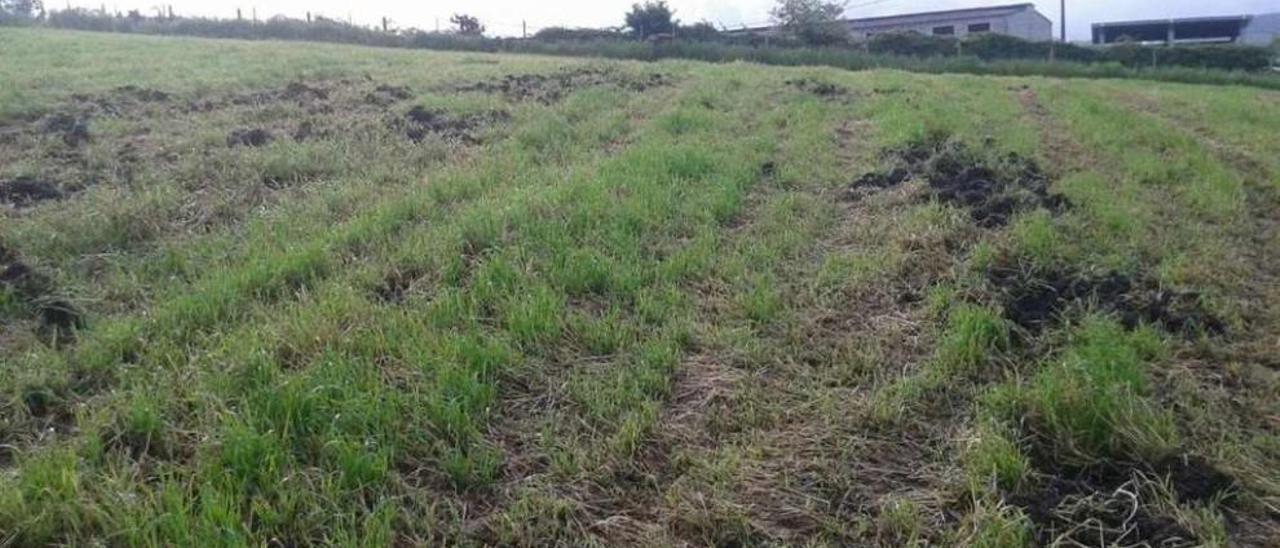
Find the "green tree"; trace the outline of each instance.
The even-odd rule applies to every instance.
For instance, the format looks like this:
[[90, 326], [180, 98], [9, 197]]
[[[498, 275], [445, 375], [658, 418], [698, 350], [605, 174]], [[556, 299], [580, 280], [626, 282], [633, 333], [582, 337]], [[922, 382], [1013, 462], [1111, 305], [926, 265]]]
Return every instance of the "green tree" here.
[[651, 1], [647, 0], [644, 4], [633, 4], [631, 11], [626, 14], [625, 21], [626, 25], [641, 39], [657, 34], [673, 32], [677, 23], [673, 19], [674, 11], [670, 9], [664, 0]]
[[845, 10], [846, 3], [842, 1], [820, 0], [778, 0], [776, 5], [771, 9], [770, 14], [774, 22], [784, 30], [794, 35], [807, 44], [812, 45], [831, 45], [846, 42], [848, 38], [848, 29], [840, 20]]
[[41, 0], [0, 0], [0, 20], [7, 20], [11, 19], [26, 20], [37, 18], [43, 15], [43, 6]]
[[485, 32], [485, 28], [480, 22], [478, 18], [473, 16], [462, 14], [455, 14], [450, 18], [450, 22], [456, 27], [457, 34], [472, 36], [480, 36]]

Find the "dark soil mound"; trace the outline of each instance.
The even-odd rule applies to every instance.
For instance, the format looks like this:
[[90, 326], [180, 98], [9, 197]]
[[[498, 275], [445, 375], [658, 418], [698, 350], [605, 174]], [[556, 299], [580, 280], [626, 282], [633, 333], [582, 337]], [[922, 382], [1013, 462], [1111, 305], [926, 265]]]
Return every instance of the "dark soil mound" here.
[[806, 78], [793, 79], [785, 81], [785, 85], [810, 93], [820, 97], [828, 98], [845, 96], [849, 93], [848, 89], [832, 83], [806, 77]]
[[1155, 281], [1141, 277], [1135, 278], [1116, 272], [1093, 274], [1079, 272], [1065, 266], [1039, 267], [1027, 261], [1005, 259], [988, 270], [987, 278], [1002, 304], [1006, 318], [1031, 334], [1036, 334], [1061, 322], [1064, 315], [1090, 308], [1114, 313], [1126, 327], [1134, 328], [1142, 324], [1155, 325], [1172, 333], [1194, 336], [1201, 332], [1216, 335], [1225, 334], [1225, 324], [1202, 306], [1199, 293], [1179, 292], [1161, 288]]
[[895, 186], [913, 178], [922, 178], [928, 185], [929, 197], [968, 210], [975, 224], [987, 228], [1006, 226], [1014, 213], [1042, 207], [1056, 213], [1066, 208], [1068, 204], [1064, 197], [1049, 192], [1049, 180], [1035, 162], [1015, 154], [994, 158], [978, 154], [964, 145], [940, 136], [892, 150], [885, 154], [889, 167], [882, 171], [865, 174], [851, 185], [849, 195], [855, 199], [866, 192]]
[[855, 181], [852, 186], [856, 189], [866, 189], [870, 188], [879, 189], [889, 188], [902, 184], [911, 178], [912, 172], [908, 169], [901, 167], [897, 167], [885, 172], [873, 172], [865, 174]]
[[1032, 465], [1043, 475], [1034, 489], [1009, 497], [1009, 502], [1021, 508], [1036, 526], [1037, 542], [1043, 545], [1070, 540], [1083, 545], [1114, 545], [1189, 546], [1199, 545], [1194, 535], [1169, 517], [1156, 515], [1143, 500], [1136, 480], [1141, 476], [1154, 480], [1167, 481], [1182, 503], [1200, 503], [1229, 495], [1236, 485], [1235, 480], [1202, 458], [1193, 455], [1171, 456], [1153, 464], [1104, 461], [1085, 466], [1066, 465], [1060, 462], [1047, 444], [1034, 444], [1029, 454]]
[[302, 82], [294, 82], [287, 85], [280, 95], [283, 99], [298, 100], [314, 99], [317, 100], [327, 100], [329, 97], [329, 92], [325, 89], [314, 87]]
[[448, 140], [459, 141], [469, 144], [474, 144], [479, 142], [474, 132], [486, 125], [504, 120], [509, 117], [506, 112], [496, 111], [487, 113], [453, 114], [437, 109], [429, 109], [419, 105], [414, 107], [406, 113], [404, 120], [405, 133], [413, 142], [420, 142], [430, 135], [438, 135]]
[[772, 177], [776, 174], [777, 168], [777, 164], [773, 161], [767, 161], [762, 164], [760, 168], [760, 172], [761, 176], [768, 178]]
[[311, 120], [303, 120], [292, 133], [292, 138], [298, 142], [302, 142], [313, 139], [327, 137], [327, 131], [316, 128], [317, 124]]
[[274, 138], [272, 134], [267, 130], [258, 128], [252, 129], [241, 129], [233, 130], [228, 136], [226, 141], [229, 147], [243, 146], [258, 147], [263, 146], [271, 142]]
[[403, 86], [395, 86], [387, 84], [379, 84], [373, 91], [366, 94], [365, 101], [370, 104], [385, 107], [397, 102], [411, 99], [414, 95], [410, 88]]
[[1201, 457], [1193, 455], [1170, 456], [1153, 465], [1154, 471], [1162, 476], [1167, 478], [1181, 502], [1204, 502], [1231, 492], [1237, 487], [1236, 480]]
[[406, 295], [411, 289], [415, 282], [426, 274], [418, 269], [410, 269], [405, 271], [396, 270], [386, 276], [383, 283], [374, 288], [373, 292], [380, 301], [390, 303], [399, 303], [403, 301]]
[[[272, 89], [235, 96], [230, 99], [230, 104], [241, 105], [262, 105], [280, 102], [295, 102], [301, 105], [318, 102], [327, 101], [331, 93], [326, 89], [312, 86], [302, 82], [292, 82], [282, 89]], [[188, 106], [191, 110], [198, 111], [211, 110], [217, 106], [219, 102], [195, 102]]]
[[84, 327], [83, 317], [76, 307], [65, 299], [55, 295], [52, 280], [46, 276], [34, 270], [20, 260], [16, 253], [0, 245], [0, 288], [15, 295], [33, 311], [40, 322], [42, 330], [53, 340], [62, 343], [72, 342], [75, 330]]
[[1153, 514], [1136, 495], [1133, 485], [1126, 482], [1109, 489], [1098, 490], [1086, 482], [1053, 477], [1045, 481], [1041, 488], [1025, 496], [1014, 497], [1010, 502], [1021, 508], [1035, 526], [1036, 541], [1038, 545], [1109, 546], [1137, 546], [1188, 547], [1199, 545], [1192, 533], [1170, 518]]
[[60, 199], [64, 197], [63, 193], [55, 184], [24, 176], [10, 181], [0, 181], [0, 203], [4, 203], [19, 207], [28, 207], [43, 201]]
[[508, 75], [496, 80], [477, 83], [460, 87], [459, 91], [469, 92], [500, 93], [513, 100], [524, 101], [535, 101], [545, 104], [551, 104], [559, 101], [575, 90], [593, 86], [612, 85], [631, 91], [642, 92], [652, 88], [671, 84], [670, 77], [660, 73], [652, 73], [646, 76], [633, 76], [616, 70], [587, 67], [560, 71], [548, 74], [526, 74]]
[[56, 113], [46, 118], [44, 122], [44, 132], [52, 134], [60, 134], [64, 143], [71, 147], [78, 147], [89, 142], [91, 138], [88, 118], [69, 113]]

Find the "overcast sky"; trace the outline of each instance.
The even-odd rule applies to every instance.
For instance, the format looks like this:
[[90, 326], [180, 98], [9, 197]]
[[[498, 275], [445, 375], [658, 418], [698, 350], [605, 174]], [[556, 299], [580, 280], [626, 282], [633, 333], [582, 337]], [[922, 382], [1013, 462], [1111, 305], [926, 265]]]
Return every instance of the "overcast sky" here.
[[[225, 17], [233, 17], [239, 7], [248, 18], [255, 9], [260, 19], [278, 14], [302, 18], [307, 11], [362, 24], [373, 24], [384, 16], [389, 17], [395, 26], [434, 29], [437, 20], [446, 27], [449, 15], [458, 12], [476, 15], [495, 35], [520, 35], [522, 21], [527, 21], [530, 33], [547, 26], [596, 27], [621, 25], [624, 14], [634, 0], [419, 0], [410, 2], [393, 0], [105, 0], [106, 9], [122, 11], [137, 9], [152, 13], [157, 5], [172, 5], [177, 14]], [[1088, 40], [1092, 22], [1208, 15], [1232, 15], [1280, 11], [1280, 0], [1219, 0], [1212, 2], [1198, 0], [1068, 0], [1068, 33], [1071, 40]], [[683, 22], [708, 21], [729, 27], [768, 23], [768, 9], [776, 0], [668, 0]], [[850, 0], [847, 16], [869, 16], [1015, 3], [1017, 0]], [[69, 6], [99, 8], [104, 0], [45, 0], [48, 8], [57, 9]], [[1058, 24], [1059, 0], [1036, 2], [1039, 10]]]

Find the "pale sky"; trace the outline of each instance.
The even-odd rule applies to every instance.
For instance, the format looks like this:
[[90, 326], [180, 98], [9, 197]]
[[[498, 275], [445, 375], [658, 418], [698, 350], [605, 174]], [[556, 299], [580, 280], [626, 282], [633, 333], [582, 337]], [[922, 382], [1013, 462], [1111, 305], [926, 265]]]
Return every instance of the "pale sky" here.
[[[351, 18], [355, 23], [373, 25], [383, 16], [389, 17], [395, 26], [434, 29], [437, 22], [447, 28], [449, 15], [458, 12], [479, 16], [491, 35], [515, 36], [520, 34], [522, 21], [527, 21], [530, 34], [540, 28], [551, 26], [586, 27], [620, 26], [632, 0], [545, 0], [534, 2], [515, 0], [421, 0], [414, 2], [391, 0], [105, 0], [106, 9], [124, 12], [134, 8], [153, 14], [156, 5], [172, 5], [178, 15], [233, 17], [239, 7], [248, 18], [255, 8], [260, 20], [279, 14], [302, 18], [307, 11], [339, 19]], [[1280, 0], [1218, 0], [1210, 3], [1199, 0], [1068, 0], [1068, 33], [1071, 40], [1088, 40], [1092, 22], [1214, 15], [1236, 15], [1280, 11]], [[733, 28], [766, 24], [773, 0], [668, 0], [679, 20], [688, 23], [704, 20]], [[869, 16], [1015, 3], [1019, 0], [850, 0], [846, 16]], [[45, 0], [48, 8], [59, 9], [69, 6], [96, 8], [104, 5], [102, 0]], [[1059, 16], [1059, 0], [1035, 2], [1039, 10], [1057, 24]]]

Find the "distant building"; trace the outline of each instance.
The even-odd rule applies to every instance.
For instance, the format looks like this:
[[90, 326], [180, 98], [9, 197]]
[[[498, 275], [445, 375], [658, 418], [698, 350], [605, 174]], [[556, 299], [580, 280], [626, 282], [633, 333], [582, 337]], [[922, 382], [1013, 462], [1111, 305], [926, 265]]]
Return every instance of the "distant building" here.
[[1269, 14], [1134, 21], [1099, 23], [1093, 25], [1093, 42], [1099, 45], [1127, 41], [1142, 43], [1188, 44], [1201, 43], [1240, 43], [1256, 45], [1270, 45], [1280, 34], [1280, 13]]
[[854, 39], [866, 39], [878, 34], [898, 32], [915, 32], [926, 35], [947, 36], [964, 36], [969, 34], [992, 33], [1003, 34], [1034, 41], [1053, 40], [1053, 22], [1036, 10], [1033, 3], [1011, 5], [940, 11], [867, 18], [849, 19], [844, 21]]
[[[960, 37], [971, 34], [992, 33], [1003, 34], [1034, 41], [1045, 41], [1054, 39], [1052, 21], [1036, 10], [1032, 3], [950, 10], [841, 20], [849, 30], [851, 37], [856, 40], [865, 40], [877, 34], [911, 32], [927, 35]], [[775, 34], [778, 30], [772, 26], [728, 31], [734, 33]]]

